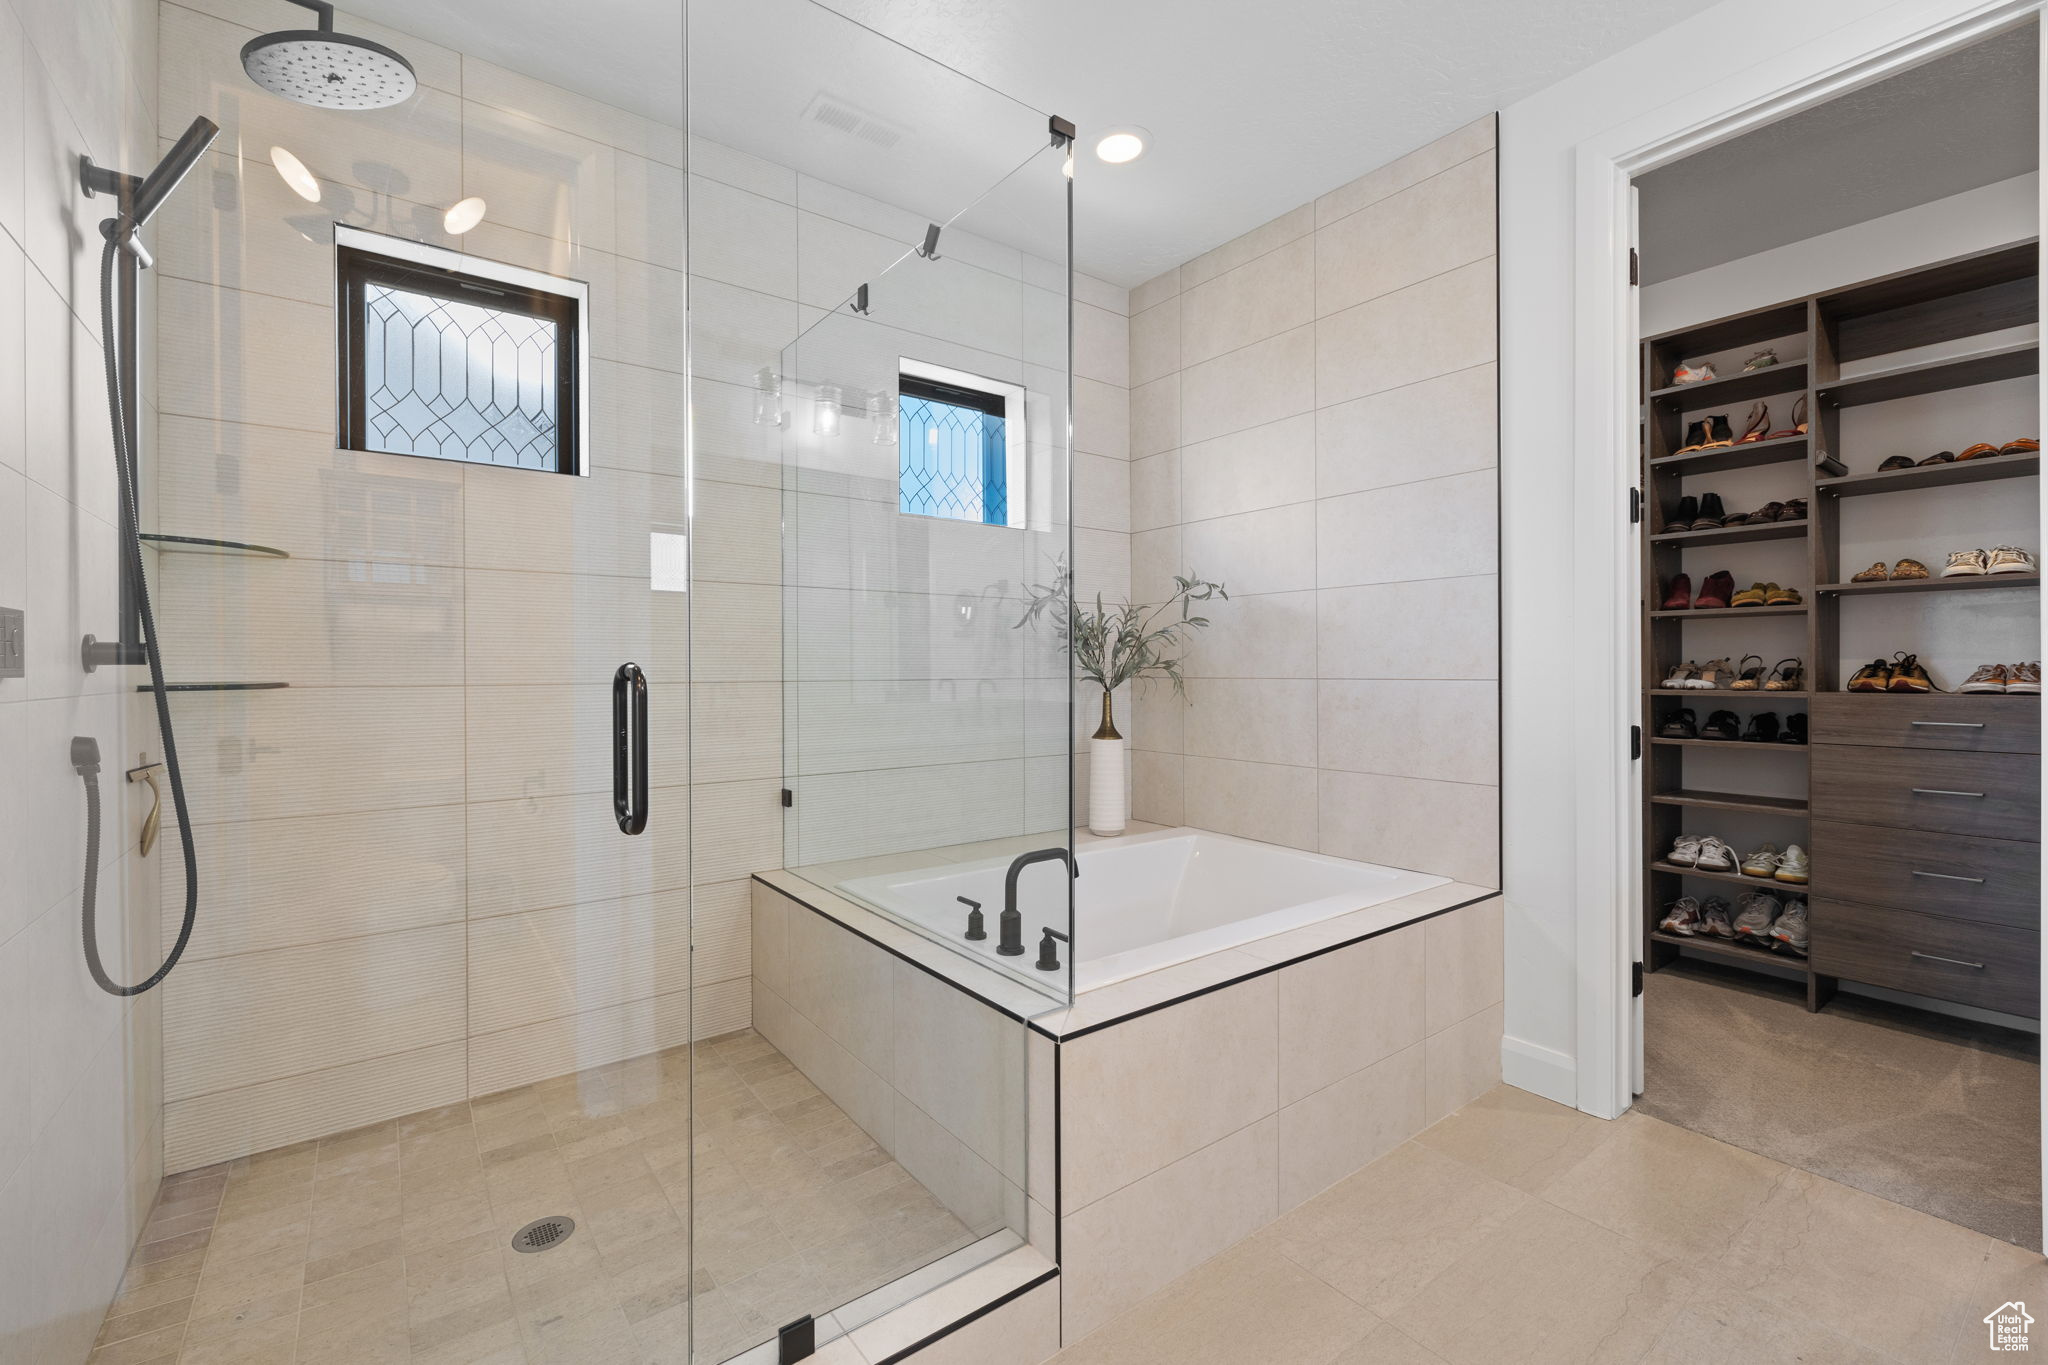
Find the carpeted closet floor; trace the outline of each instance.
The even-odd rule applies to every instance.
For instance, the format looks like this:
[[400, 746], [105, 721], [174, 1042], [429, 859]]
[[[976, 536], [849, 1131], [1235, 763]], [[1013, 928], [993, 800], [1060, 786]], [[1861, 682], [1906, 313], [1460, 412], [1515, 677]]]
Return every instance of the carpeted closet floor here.
[[2041, 1248], [2038, 1038], [1839, 993], [1818, 1015], [1805, 1011], [1803, 986], [1686, 959], [1647, 977], [1645, 999], [1645, 1091], [1636, 1104], [1646, 1114], [2018, 1245]]

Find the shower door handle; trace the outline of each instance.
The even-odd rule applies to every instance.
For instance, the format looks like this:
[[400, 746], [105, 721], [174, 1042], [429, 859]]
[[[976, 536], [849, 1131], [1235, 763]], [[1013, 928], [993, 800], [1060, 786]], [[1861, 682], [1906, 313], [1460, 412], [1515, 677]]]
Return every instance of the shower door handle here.
[[639, 835], [645, 829], [648, 813], [648, 701], [646, 677], [638, 665], [629, 661], [618, 668], [613, 681], [614, 777], [614, 809], [621, 832], [630, 836]]

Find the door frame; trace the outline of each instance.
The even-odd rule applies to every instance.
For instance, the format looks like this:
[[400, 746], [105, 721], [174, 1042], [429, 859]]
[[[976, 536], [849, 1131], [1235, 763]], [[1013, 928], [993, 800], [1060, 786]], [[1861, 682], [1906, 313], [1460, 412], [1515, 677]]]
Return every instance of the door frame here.
[[[1643, 584], [1635, 530], [1627, 516], [1628, 491], [1638, 486], [1638, 326], [1635, 288], [1629, 284], [1630, 193], [1633, 177], [2041, 16], [2045, 0], [1989, 0], [1969, 7], [1899, 6], [1906, 24], [1847, 26], [1750, 70], [1734, 73], [1690, 98], [1616, 125], [1576, 145], [1572, 191], [1573, 506], [1575, 527], [1570, 582], [1613, 585], [1588, 600], [1573, 632], [1582, 654], [1575, 668], [1591, 691], [1573, 738], [1581, 757], [1574, 777], [1576, 1107], [1603, 1117], [1616, 1117], [1630, 1107], [1639, 1054], [1632, 1040], [1634, 1001], [1630, 980], [1642, 932], [1640, 839], [1630, 840], [1628, 811], [1638, 802], [1638, 766], [1629, 755], [1628, 728], [1637, 721], [1639, 658], [1625, 643], [1634, 639]], [[1938, 11], [1916, 30], [1911, 11]], [[1890, 38], [1858, 36], [1872, 27], [1892, 30]], [[2043, 44], [2044, 89], [2048, 89], [2048, 43]], [[1720, 108], [1704, 117], [1695, 112], [1702, 101]], [[2043, 1093], [2044, 1131], [2048, 1131], [2048, 1090]], [[2048, 961], [2044, 961], [2044, 998], [2048, 998]]]

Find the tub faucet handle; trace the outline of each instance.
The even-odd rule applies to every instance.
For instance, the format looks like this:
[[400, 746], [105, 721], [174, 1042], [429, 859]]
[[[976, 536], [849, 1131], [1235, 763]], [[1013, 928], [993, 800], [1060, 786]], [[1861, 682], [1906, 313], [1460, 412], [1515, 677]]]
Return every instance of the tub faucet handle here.
[[963, 895], [955, 899], [969, 908], [965, 938], [971, 941], [985, 940], [987, 936], [980, 902]]
[[1044, 929], [1038, 958], [1034, 965], [1038, 969], [1044, 971], [1058, 971], [1062, 965], [1057, 954], [1056, 942], [1071, 942], [1069, 935], [1048, 927]]

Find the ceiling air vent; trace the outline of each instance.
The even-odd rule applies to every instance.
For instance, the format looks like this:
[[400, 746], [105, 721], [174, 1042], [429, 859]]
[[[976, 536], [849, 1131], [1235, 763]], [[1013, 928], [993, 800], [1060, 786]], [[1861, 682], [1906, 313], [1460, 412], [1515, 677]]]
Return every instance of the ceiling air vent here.
[[854, 137], [884, 149], [892, 148], [902, 140], [905, 130], [861, 109], [857, 105], [821, 90], [804, 110], [803, 120], [822, 125], [844, 135]]

